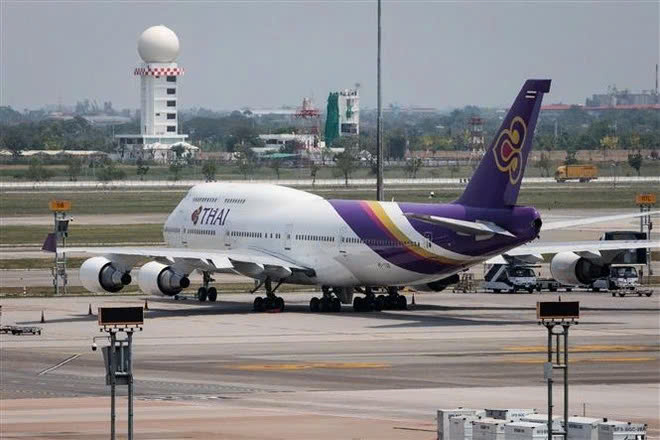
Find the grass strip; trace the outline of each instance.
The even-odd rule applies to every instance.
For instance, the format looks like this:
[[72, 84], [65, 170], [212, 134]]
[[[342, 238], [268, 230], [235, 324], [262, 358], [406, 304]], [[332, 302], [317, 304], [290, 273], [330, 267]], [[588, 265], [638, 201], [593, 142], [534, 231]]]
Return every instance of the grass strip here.
[[[137, 238], [140, 242], [160, 243], [163, 241], [162, 224], [136, 224], [128, 226], [120, 225], [77, 225], [73, 222], [69, 228], [69, 236], [67, 240], [67, 245], [94, 243], [98, 244], [109, 243], [135, 243]], [[36, 243], [42, 243], [48, 233], [52, 231], [52, 227], [44, 225], [31, 225], [27, 226], [12, 225], [3, 226], [0, 232], [0, 245], [12, 245]]]

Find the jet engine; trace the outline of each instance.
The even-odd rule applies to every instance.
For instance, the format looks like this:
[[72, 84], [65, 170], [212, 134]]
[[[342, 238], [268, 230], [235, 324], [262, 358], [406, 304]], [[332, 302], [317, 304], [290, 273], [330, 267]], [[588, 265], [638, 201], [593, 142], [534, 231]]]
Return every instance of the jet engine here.
[[132, 279], [128, 271], [124, 271], [120, 269], [111, 261], [105, 257], [99, 256], [88, 259], [81, 265], [79, 274], [82, 285], [91, 292], [109, 292], [114, 293], [119, 291], [126, 285], [130, 284]]
[[182, 289], [186, 288], [190, 285], [190, 281], [187, 275], [175, 272], [171, 267], [157, 262], [149, 262], [140, 268], [138, 279], [138, 283], [141, 290], [147, 294], [173, 296], [181, 292]]
[[555, 255], [551, 260], [550, 269], [553, 278], [563, 284], [568, 285], [588, 285], [597, 279], [607, 275], [607, 267], [599, 261], [582, 257], [572, 252], [563, 252]]
[[460, 279], [459, 274], [455, 274], [448, 277], [425, 284], [421, 285], [416, 285], [412, 286], [419, 291], [430, 292], [439, 292], [445, 289], [449, 285], [458, 283]]

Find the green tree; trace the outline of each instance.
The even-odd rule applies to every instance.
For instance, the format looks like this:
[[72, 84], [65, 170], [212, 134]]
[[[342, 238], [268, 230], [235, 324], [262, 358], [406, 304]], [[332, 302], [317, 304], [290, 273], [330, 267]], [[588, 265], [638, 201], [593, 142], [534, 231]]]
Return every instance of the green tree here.
[[310, 175], [312, 178], [312, 187], [316, 186], [315, 185], [315, 184], [317, 173], [320, 169], [320, 168], [316, 163], [312, 163], [311, 167], [310, 168]]
[[607, 160], [608, 152], [614, 150], [618, 147], [619, 139], [615, 136], [608, 136], [603, 137], [600, 141], [600, 145], [603, 152], [603, 156], [605, 160]]
[[348, 186], [348, 180], [351, 174], [357, 167], [357, 162], [356, 158], [353, 153], [350, 149], [346, 149], [341, 153], [337, 154], [334, 159], [336, 164], [337, 169], [342, 173], [345, 179], [345, 186]]
[[542, 152], [540, 156], [540, 157], [536, 163], [537, 167], [543, 170], [546, 177], [549, 176], [549, 170], [551, 166], [551, 162], [548, 155], [546, 153]]
[[138, 157], [137, 161], [136, 162], [136, 173], [139, 177], [140, 180], [143, 181], [150, 168], [150, 167], [146, 165], [146, 161], [141, 157]]
[[406, 161], [404, 169], [407, 175], [413, 179], [415, 179], [417, 174], [423, 163], [421, 158], [413, 157]]
[[124, 179], [126, 174], [124, 170], [118, 169], [113, 161], [109, 159], [105, 159], [107, 160], [102, 161], [97, 168], [96, 174], [99, 181], [106, 183], [116, 180], [120, 180]]
[[216, 171], [217, 173], [217, 167], [214, 161], [208, 160], [206, 161], [205, 161], [202, 167], [202, 172], [207, 182], [210, 181], [215, 181]]
[[245, 145], [241, 145], [235, 155], [238, 165], [238, 169], [244, 177], [246, 179], [253, 173], [256, 167], [255, 164], [255, 156], [251, 148]]
[[395, 130], [387, 139], [387, 145], [389, 156], [395, 159], [404, 159], [405, 153], [407, 146], [407, 140], [405, 135], [402, 130]]
[[272, 158], [270, 159], [269, 160], [269, 166], [272, 168], [276, 175], [278, 181], [280, 178], [280, 174], [281, 168], [282, 162], [281, 164], [281, 159], [277, 158]]
[[30, 161], [28, 170], [25, 176], [30, 180], [39, 182], [49, 180], [54, 174], [53, 172], [45, 167], [40, 159], [33, 157]]
[[572, 165], [577, 163], [576, 151], [572, 149], [571, 149], [567, 151], [566, 157], [564, 161], [564, 165]]
[[628, 155], [628, 162], [631, 167], [637, 172], [638, 176], [640, 176], [642, 163], [643, 163], [643, 157], [640, 151], [637, 151], [637, 153], [633, 154], [632, 153]]
[[76, 181], [82, 172], [82, 161], [72, 156], [67, 162], [67, 172], [70, 181]]
[[174, 161], [170, 164], [169, 169], [169, 171], [172, 175], [172, 180], [177, 181], [179, 180], [181, 172], [184, 168], [185, 167], [184, 163], [178, 161]]

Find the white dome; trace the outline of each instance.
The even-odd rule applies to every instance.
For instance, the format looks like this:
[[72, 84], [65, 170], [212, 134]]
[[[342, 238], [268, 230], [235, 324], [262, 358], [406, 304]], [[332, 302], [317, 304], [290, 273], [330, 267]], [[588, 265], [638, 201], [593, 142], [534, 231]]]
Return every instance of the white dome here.
[[150, 27], [143, 32], [138, 41], [138, 52], [143, 61], [147, 63], [166, 63], [175, 61], [179, 53], [179, 40], [176, 34], [170, 29], [162, 25]]

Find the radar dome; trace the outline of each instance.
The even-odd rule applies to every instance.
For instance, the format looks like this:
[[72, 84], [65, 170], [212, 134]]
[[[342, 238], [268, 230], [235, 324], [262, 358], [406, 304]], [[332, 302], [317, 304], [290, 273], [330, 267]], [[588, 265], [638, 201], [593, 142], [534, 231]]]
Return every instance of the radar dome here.
[[176, 34], [170, 29], [162, 25], [159, 25], [148, 28], [143, 32], [138, 41], [138, 52], [143, 61], [147, 63], [167, 63], [172, 62], [177, 58], [179, 51], [179, 40]]

